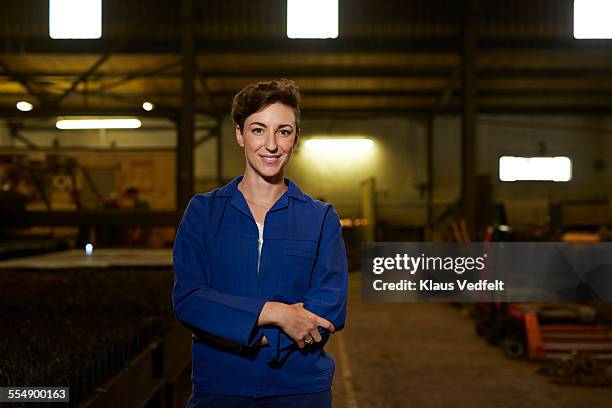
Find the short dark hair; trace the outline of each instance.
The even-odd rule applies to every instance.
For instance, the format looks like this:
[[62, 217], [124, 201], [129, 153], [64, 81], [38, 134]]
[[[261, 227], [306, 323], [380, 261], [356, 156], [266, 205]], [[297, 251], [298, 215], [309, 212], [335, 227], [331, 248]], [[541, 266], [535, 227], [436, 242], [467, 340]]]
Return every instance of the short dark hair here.
[[263, 82], [252, 83], [246, 86], [234, 96], [232, 106], [231, 115], [235, 125], [238, 125], [242, 133], [246, 118], [269, 105], [279, 102], [293, 108], [295, 116], [296, 136], [299, 135], [300, 127], [300, 108], [301, 92], [299, 87], [294, 81], [283, 78], [282, 79]]

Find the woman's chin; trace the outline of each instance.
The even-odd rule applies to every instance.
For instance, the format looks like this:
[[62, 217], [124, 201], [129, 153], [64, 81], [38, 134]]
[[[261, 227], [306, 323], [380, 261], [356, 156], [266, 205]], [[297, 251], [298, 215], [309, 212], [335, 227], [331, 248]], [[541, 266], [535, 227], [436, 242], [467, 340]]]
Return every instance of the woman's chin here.
[[274, 171], [270, 171], [268, 168], [268, 171], [261, 172], [262, 176], [268, 179], [273, 179], [280, 178], [282, 175], [282, 171], [281, 173], [280, 169]]
[[280, 177], [284, 174], [283, 171], [284, 167], [279, 166], [272, 168], [273, 167], [261, 166], [252, 166], [256, 173], [260, 175], [262, 177], [268, 179], [273, 179], [279, 177]]
[[258, 163], [254, 167], [251, 162], [251, 167], [257, 171], [262, 177], [269, 178], [273, 178], [277, 176], [282, 175], [285, 167], [284, 163], [280, 162], [273, 165], [267, 165], [262, 163]]

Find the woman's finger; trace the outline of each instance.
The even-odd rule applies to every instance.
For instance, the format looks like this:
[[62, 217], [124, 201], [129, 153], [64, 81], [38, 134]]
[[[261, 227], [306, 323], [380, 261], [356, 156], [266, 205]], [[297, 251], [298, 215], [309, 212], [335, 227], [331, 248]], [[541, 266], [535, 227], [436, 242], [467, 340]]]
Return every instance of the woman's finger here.
[[332, 333], [335, 332], [335, 328], [333, 324], [327, 320], [319, 316], [318, 317], [318, 321], [317, 325], [326, 329], [332, 332]]
[[305, 346], [305, 344], [304, 339], [300, 339], [296, 340], [296, 342], [299, 348], [304, 348]]
[[324, 318], [312, 312], [305, 309], [310, 315], [316, 318], [316, 325], [324, 328], [332, 332], [332, 334], [336, 330], [334, 325], [331, 322]]
[[318, 343], [322, 341], [322, 337], [318, 329], [310, 332], [309, 336], [314, 340], [314, 342]]

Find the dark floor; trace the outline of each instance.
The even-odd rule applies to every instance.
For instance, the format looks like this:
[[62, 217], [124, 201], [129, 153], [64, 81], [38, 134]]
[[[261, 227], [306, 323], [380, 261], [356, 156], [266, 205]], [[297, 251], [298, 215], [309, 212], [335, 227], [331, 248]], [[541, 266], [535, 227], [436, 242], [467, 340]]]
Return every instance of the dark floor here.
[[499, 348], [492, 347], [475, 335], [473, 321], [460, 313], [459, 309], [445, 303], [361, 303], [360, 273], [351, 273], [348, 315], [346, 329], [332, 336], [327, 350], [334, 356], [337, 365], [334, 380], [334, 407], [502, 407], [554, 407], [583, 408], [612, 407], [612, 388], [597, 388], [557, 385], [535, 372], [537, 364], [526, 361], [515, 361], [507, 359]]

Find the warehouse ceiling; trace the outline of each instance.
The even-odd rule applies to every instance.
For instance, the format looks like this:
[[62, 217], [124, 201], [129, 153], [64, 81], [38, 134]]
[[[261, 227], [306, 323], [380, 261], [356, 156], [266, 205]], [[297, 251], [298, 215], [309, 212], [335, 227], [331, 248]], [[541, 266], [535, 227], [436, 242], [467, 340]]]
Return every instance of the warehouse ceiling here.
[[[612, 46], [605, 40], [577, 41], [572, 36], [573, 2], [569, 0], [477, 0], [478, 15], [463, 16], [463, 2], [456, 0], [400, 1], [340, 0], [339, 38], [332, 40], [290, 40], [286, 38], [285, 0], [214, 0], [196, 1], [193, 13], [197, 72], [195, 84], [197, 112], [216, 114], [229, 112], [233, 94], [250, 81], [287, 77], [299, 83], [303, 89], [305, 110], [327, 114], [338, 112], [361, 113], [459, 111], [462, 105], [462, 58], [464, 21], [477, 25], [478, 45], [475, 61], [478, 110], [482, 112], [609, 112], [612, 108]], [[103, 0], [103, 32], [101, 40], [50, 40], [48, 34], [48, 4], [37, 0], [4, 0], [0, 26], [0, 116], [138, 112], [143, 101], [154, 102], [158, 116], [177, 109], [181, 106], [181, 27], [185, 20], [180, 11], [181, 1]], [[15, 110], [15, 102], [24, 99], [33, 102], [36, 110], [26, 114]]]

